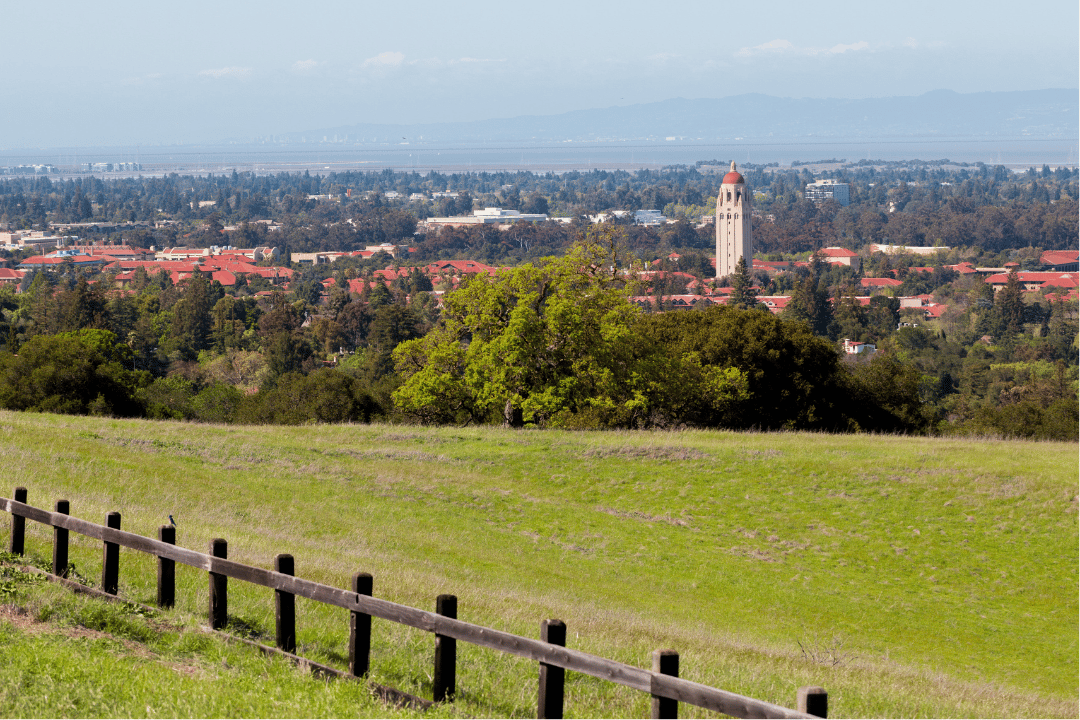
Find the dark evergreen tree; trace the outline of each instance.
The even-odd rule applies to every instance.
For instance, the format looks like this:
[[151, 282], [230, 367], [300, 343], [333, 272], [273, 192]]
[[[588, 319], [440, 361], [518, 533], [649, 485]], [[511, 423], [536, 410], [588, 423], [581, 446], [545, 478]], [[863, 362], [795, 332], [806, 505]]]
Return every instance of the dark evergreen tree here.
[[729, 306], [745, 309], [751, 309], [757, 305], [757, 299], [752, 289], [752, 284], [745, 257], [740, 257], [736, 265], [735, 271], [731, 279], [731, 284], [733, 291], [729, 299]]

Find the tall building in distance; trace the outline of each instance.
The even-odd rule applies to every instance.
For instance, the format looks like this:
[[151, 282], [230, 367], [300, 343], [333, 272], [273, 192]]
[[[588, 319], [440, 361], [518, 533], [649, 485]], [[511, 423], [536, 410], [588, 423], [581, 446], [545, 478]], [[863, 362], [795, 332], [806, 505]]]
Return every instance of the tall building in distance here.
[[805, 198], [811, 202], [818, 203], [828, 199], [834, 199], [842, 206], [848, 206], [850, 201], [849, 198], [849, 187], [846, 183], [842, 183], [831, 179], [825, 179], [814, 182], [805, 186]]
[[730, 276], [734, 273], [739, 259], [744, 258], [749, 269], [752, 266], [751, 205], [750, 192], [746, 185], [743, 177], [737, 170], [733, 160], [730, 171], [723, 177], [717, 202], [716, 227], [716, 273], [718, 278]]

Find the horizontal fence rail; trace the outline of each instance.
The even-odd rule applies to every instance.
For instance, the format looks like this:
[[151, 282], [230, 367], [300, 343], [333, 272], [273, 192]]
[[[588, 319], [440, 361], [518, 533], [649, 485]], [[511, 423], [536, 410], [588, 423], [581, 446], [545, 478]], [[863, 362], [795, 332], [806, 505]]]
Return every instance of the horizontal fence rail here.
[[[0, 498], [0, 509], [12, 515], [12, 551], [22, 551], [24, 518], [54, 528], [54, 574], [66, 575], [67, 531], [102, 541], [107, 546], [119, 546], [156, 556], [161, 561], [179, 563], [208, 572], [212, 580], [231, 578], [275, 590], [278, 598], [283, 594], [302, 597], [351, 611], [353, 617], [367, 615], [433, 633], [438, 637], [458, 640], [538, 662], [543, 666], [577, 672], [648, 693], [654, 697], [654, 714], [658, 699], [681, 702], [740, 718], [805, 718], [824, 717], [824, 691], [817, 687], [800, 689], [798, 700], [801, 707], [810, 698], [809, 712], [788, 708], [680, 678], [672, 674], [644, 669], [545, 641], [516, 635], [456, 619], [456, 597], [454, 613], [429, 612], [370, 596], [370, 587], [356, 592], [314, 582], [286, 573], [255, 567], [217, 556], [219, 548], [224, 555], [224, 540], [213, 540], [214, 554], [205, 554], [179, 547], [171, 542], [156, 540], [119, 529], [119, 516], [107, 520], [118, 527], [103, 526], [68, 515], [67, 501], [57, 502], [57, 513], [26, 505], [24, 488], [17, 488], [16, 499]], [[56, 557], [63, 532], [63, 565], [58, 565]], [[215, 617], [214, 595], [211, 591], [211, 617]], [[673, 716], [668, 709], [661, 716]], [[159, 599], [161, 593], [159, 568]]]

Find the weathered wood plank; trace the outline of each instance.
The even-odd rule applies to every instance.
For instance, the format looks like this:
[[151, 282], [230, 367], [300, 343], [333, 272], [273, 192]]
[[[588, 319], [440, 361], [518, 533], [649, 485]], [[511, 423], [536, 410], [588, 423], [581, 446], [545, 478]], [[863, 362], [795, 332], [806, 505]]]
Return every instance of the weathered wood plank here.
[[655, 695], [669, 698], [739, 718], [809, 718], [813, 716], [770, 703], [682, 679], [659, 674], [652, 674], [652, 685], [650, 692]]

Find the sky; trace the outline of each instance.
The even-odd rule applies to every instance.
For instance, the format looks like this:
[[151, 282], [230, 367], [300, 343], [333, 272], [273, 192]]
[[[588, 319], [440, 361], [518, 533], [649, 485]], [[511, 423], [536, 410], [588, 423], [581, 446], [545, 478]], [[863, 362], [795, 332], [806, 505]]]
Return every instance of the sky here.
[[836, 0], [828, 3], [671, 0], [668, 4], [554, 0], [539, 3], [483, 2], [243, 1], [170, 3], [0, 0], [3, 47], [0, 57], [0, 149], [216, 142], [366, 123], [422, 123], [555, 114], [573, 110], [645, 103], [672, 98], [719, 98], [751, 92], [784, 97], [851, 98], [915, 95], [937, 89], [971, 92], [1080, 87], [1078, 36], [1080, 13], [1076, 0], [984, 0], [977, 4], [916, 0], [900, 3]]

